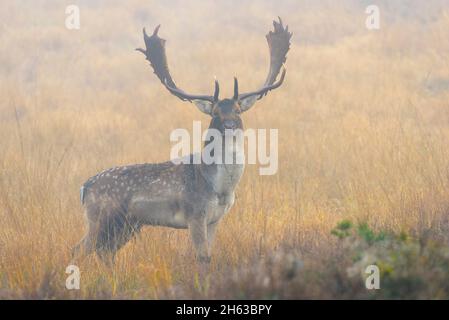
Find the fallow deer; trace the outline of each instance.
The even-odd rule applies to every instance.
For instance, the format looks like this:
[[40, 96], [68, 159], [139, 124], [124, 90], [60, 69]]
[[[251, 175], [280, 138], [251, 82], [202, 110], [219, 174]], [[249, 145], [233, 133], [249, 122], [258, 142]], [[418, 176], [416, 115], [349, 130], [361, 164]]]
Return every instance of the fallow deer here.
[[[244, 164], [207, 164], [203, 162], [195, 164], [175, 164], [172, 160], [164, 163], [137, 164], [108, 169], [88, 179], [81, 188], [81, 202], [84, 207], [88, 222], [88, 233], [72, 251], [75, 258], [95, 251], [103, 261], [113, 261], [116, 251], [126, 243], [145, 225], [162, 226], [189, 229], [199, 261], [210, 262], [210, 251], [217, 224], [233, 205], [235, 189], [243, 173]], [[266, 35], [270, 53], [270, 65], [267, 77], [262, 87], [257, 91], [240, 94], [238, 88], [238, 81], [234, 77], [234, 93], [231, 99], [219, 100], [219, 84], [215, 79], [215, 91], [212, 96], [188, 94], [177, 86], [169, 72], [165, 50], [165, 40], [158, 37], [159, 25], [149, 37], [143, 28], [143, 35], [146, 49], [136, 49], [144, 54], [151, 65], [156, 75], [169, 92], [182, 100], [194, 103], [200, 111], [212, 117], [208, 130], [215, 129], [224, 135], [226, 130], [243, 129], [240, 115], [250, 109], [254, 104], [271, 90], [278, 88], [283, 82], [286, 72], [284, 68], [279, 80], [276, 79], [285, 61], [290, 45], [291, 34], [279, 18], [279, 22], [273, 20], [274, 30]]]

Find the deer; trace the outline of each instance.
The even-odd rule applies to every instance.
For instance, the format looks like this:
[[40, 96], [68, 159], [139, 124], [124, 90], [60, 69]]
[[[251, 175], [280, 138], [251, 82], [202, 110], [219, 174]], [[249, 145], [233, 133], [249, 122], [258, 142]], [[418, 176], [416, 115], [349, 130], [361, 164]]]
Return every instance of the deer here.
[[[87, 218], [88, 229], [86, 234], [72, 250], [73, 259], [95, 252], [102, 261], [108, 264], [114, 263], [116, 252], [138, 233], [142, 227], [147, 225], [189, 230], [197, 261], [208, 264], [211, 260], [211, 249], [218, 224], [233, 206], [235, 199], [235, 190], [244, 171], [244, 163], [188, 163], [168, 161], [161, 163], [148, 163], [114, 167], [103, 171], [88, 179], [80, 188], [80, 199]], [[222, 135], [230, 131], [243, 130], [241, 114], [249, 110], [253, 105], [270, 91], [282, 86], [286, 72], [284, 65], [292, 34], [279, 16], [279, 21], [273, 21], [274, 30], [266, 34], [270, 55], [270, 63], [267, 77], [263, 85], [255, 91], [239, 94], [238, 80], [234, 76], [234, 90], [232, 98], [219, 99], [219, 82], [215, 80], [214, 95], [199, 95], [187, 93], [176, 85], [169, 71], [165, 47], [166, 40], [158, 36], [160, 25], [155, 28], [153, 34], [149, 36], [143, 27], [144, 48], [135, 49], [144, 54], [161, 83], [171, 94], [180, 99], [192, 103], [202, 112], [212, 117], [208, 130], [216, 130]], [[232, 146], [231, 151], [223, 145], [223, 155], [227, 152], [237, 153], [243, 146], [239, 144]], [[276, 82], [282, 66], [283, 70], [280, 77]], [[210, 142], [205, 141], [203, 148]]]

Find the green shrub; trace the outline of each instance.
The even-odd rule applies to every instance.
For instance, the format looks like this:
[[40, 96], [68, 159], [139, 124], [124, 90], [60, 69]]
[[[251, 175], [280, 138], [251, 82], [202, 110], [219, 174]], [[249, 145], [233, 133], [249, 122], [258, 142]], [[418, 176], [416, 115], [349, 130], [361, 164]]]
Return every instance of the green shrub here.
[[430, 299], [449, 298], [449, 247], [443, 243], [434, 241], [430, 238], [416, 238], [403, 232], [398, 234], [384, 231], [376, 232], [364, 223], [352, 228], [352, 223], [348, 221], [342, 221], [331, 233], [337, 236], [342, 243], [343, 250], [353, 257], [353, 263], [347, 267], [347, 274], [349, 278], [366, 279], [367, 275], [365, 271], [368, 265], [378, 265], [380, 273], [380, 290], [369, 290], [369, 297], [374, 298], [399, 299], [403, 298], [414, 299], [419, 299], [423, 298]]

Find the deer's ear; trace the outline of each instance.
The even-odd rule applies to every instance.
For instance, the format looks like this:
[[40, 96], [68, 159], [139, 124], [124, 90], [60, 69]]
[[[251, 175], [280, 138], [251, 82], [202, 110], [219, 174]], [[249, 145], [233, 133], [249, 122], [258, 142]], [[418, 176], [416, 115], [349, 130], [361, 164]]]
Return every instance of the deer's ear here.
[[194, 100], [192, 101], [200, 111], [206, 114], [211, 115], [212, 115], [213, 103], [209, 101], [203, 100]]
[[241, 112], [244, 112], [248, 110], [254, 105], [257, 100], [258, 95], [254, 95], [243, 99], [238, 102], [240, 106], [241, 110]]

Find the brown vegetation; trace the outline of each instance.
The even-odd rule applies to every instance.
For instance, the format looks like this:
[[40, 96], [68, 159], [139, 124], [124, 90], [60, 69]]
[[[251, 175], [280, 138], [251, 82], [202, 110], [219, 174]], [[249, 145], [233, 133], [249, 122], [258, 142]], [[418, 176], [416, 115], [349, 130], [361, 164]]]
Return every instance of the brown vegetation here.
[[[444, 248], [448, 244], [449, 160], [449, 12], [443, 1], [410, 1], [419, 7], [408, 9], [381, 1], [381, 30], [366, 30], [364, 8], [355, 0], [336, 5], [329, 1], [311, 2], [243, 1], [164, 1], [154, 2], [133, 0], [125, 5], [118, 1], [90, 1], [81, 6], [81, 30], [72, 32], [64, 28], [65, 6], [59, 1], [5, 2], [0, 3], [0, 222], [0, 298], [188, 298], [253, 297], [257, 298], [368, 297], [361, 276], [355, 280], [347, 275], [352, 251], [330, 232], [343, 219], [368, 225], [376, 232], [408, 233], [413, 239], [430, 239]], [[209, 275], [200, 278], [186, 231], [149, 227], [119, 252], [113, 273], [91, 256], [81, 264], [81, 291], [65, 290], [65, 269], [70, 261], [70, 249], [85, 233], [85, 222], [79, 200], [79, 187], [89, 177], [103, 169], [122, 164], [166, 161], [170, 153], [169, 133], [177, 127], [191, 128], [194, 119], [207, 120], [194, 106], [180, 102], [163, 89], [143, 57], [133, 49], [142, 46], [141, 28], [162, 24], [161, 36], [168, 39], [167, 52], [174, 76], [184, 89], [194, 92], [211, 92], [214, 74], [220, 81], [224, 94], [232, 95], [232, 76], [238, 75], [242, 90], [253, 90], [265, 79], [268, 56], [264, 36], [276, 14], [282, 16], [294, 33], [292, 48], [288, 55], [285, 86], [263, 100], [244, 119], [246, 128], [279, 128], [279, 173], [273, 176], [259, 176], [256, 166], [248, 166], [237, 191], [236, 203], [219, 228]], [[423, 291], [427, 298], [447, 297], [447, 291], [436, 289]], [[291, 263], [296, 281], [281, 277]], [[268, 290], [263, 289], [266, 273], [272, 274]], [[416, 262], [411, 268], [425, 268], [429, 264]], [[442, 278], [423, 277], [437, 285]], [[401, 298], [401, 292], [384, 297]], [[237, 282], [244, 286], [228, 288]]]

